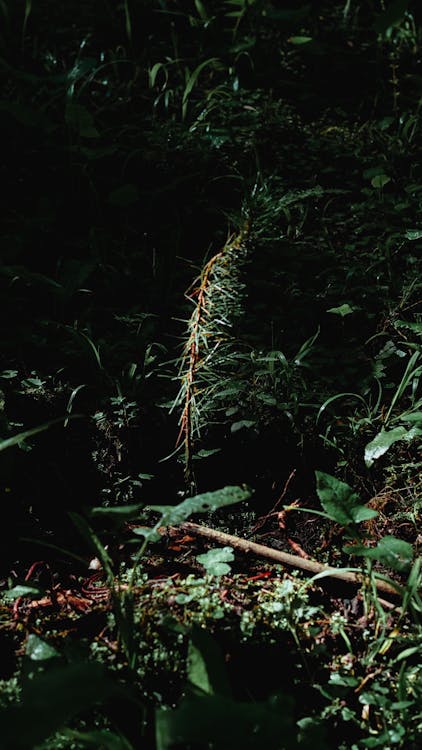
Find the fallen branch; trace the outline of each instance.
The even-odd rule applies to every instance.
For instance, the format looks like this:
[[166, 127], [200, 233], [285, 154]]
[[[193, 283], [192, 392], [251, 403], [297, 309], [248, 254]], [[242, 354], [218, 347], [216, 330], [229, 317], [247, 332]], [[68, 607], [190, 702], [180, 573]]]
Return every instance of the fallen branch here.
[[[247, 554], [251, 554], [271, 560], [276, 563], [302, 570], [313, 575], [325, 573], [325, 577], [329, 579], [333, 578], [357, 587], [362, 585], [362, 576], [350, 571], [345, 571], [295, 555], [281, 551], [204, 526], [189, 522], [183, 522], [180, 527], [183, 531], [200, 536], [222, 545], [226, 545]], [[376, 580], [375, 585], [378, 592], [396, 598], [401, 597], [398, 589], [383, 580]]]

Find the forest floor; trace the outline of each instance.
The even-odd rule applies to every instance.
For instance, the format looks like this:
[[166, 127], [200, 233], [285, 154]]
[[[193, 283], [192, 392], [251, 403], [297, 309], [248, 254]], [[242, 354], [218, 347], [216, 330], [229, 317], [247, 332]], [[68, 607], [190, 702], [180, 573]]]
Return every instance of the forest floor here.
[[[227, 12], [226, 3], [210, 18], [202, 1], [189, 12], [153, 2], [137, 27], [135, 10], [124, 2], [125, 16], [109, 7], [101, 17], [81, 8], [76, 31], [71, 6], [56, 17], [57, 40], [50, 40], [47, 6], [27, 4], [24, 25], [11, 7], [5, 17], [4, 95], [1, 108], [9, 150], [3, 166], [6, 217], [0, 279], [4, 368], [0, 373], [0, 452], [5, 522], [0, 553], [0, 737], [9, 750], [138, 750], [221, 750], [228, 748], [311, 750], [418, 750], [422, 736], [421, 461], [422, 410], [420, 228], [422, 189], [419, 157], [418, 32], [411, 12], [398, 6], [367, 19], [365, 13], [303, 7], [282, 11], [258, 2]], [[134, 52], [135, 25], [142, 54]]]

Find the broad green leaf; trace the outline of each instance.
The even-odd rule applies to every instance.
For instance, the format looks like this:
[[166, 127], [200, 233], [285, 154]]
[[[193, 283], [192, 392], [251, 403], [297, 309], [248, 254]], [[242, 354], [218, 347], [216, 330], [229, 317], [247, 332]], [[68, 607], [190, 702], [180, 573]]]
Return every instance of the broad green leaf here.
[[419, 427], [414, 426], [407, 432], [404, 438], [405, 441], [410, 442], [414, 440], [414, 439], [422, 436], [422, 429], [418, 428]]
[[234, 433], [244, 428], [249, 428], [256, 424], [254, 420], [243, 419], [245, 420], [240, 420], [231, 424], [231, 432]]
[[35, 634], [30, 633], [27, 640], [25, 653], [27, 657], [34, 661], [42, 661], [56, 658], [60, 656], [59, 652], [52, 646], [44, 641]]
[[400, 417], [400, 421], [413, 423], [420, 424], [422, 423], [422, 411], [418, 411], [414, 412], [410, 412], [409, 414], [402, 414]]
[[342, 317], [346, 316], [354, 312], [355, 308], [351, 307], [348, 303], [345, 303], [341, 305], [341, 306], [328, 309], [327, 312], [334, 314], [339, 315]]
[[234, 561], [234, 555], [232, 547], [213, 548], [207, 552], [196, 557], [197, 561], [204, 566], [208, 574], [219, 576], [229, 574], [231, 567], [226, 563]]
[[267, 393], [258, 393], [256, 397], [261, 401], [266, 404], [270, 406], [274, 406], [278, 403], [277, 402], [276, 398]]
[[[156, 709], [156, 750], [169, 750], [175, 745], [182, 748], [193, 746], [205, 747], [211, 746], [217, 750], [253, 750], [257, 748], [268, 750], [277, 750], [297, 747], [297, 729], [294, 716], [293, 701], [290, 696], [279, 694], [267, 703], [250, 701], [240, 702], [220, 695], [194, 696], [185, 698], [176, 710]], [[327, 750], [327, 745], [313, 744], [313, 750]]]
[[122, 691], [109, 678], [105, 669], [97, 663], [76, 663], [50, 670], [29, 680], [24, 684], [23, 700], [0, 711], [0, 733], [2, 747], [17, 750], [27, 750], [34, 747], [57, 731], [71, 718], [97, 704], [104, 702]]
[[326, 514], [329, 518], [336, 522], [346, 526], [374, 517], [378, 514], [360, 503], [358, 495], [351, 489], [349, 485], [326, 473], [317, 471], [316, 473], [317, 485], [317, 493]]
[[418, 323], [405, 321], [401, 320], [396, 320], [393, 325], [397, 328], [404, 328], [413, 331], [418, 334], [422, 336], [422, 323]]
[[131, 530], [135, 535], [144, 537], [145, 540], [149, 542], [156, 542], [160, 541], [161, 537], [159, 533], [156, 529], [152, 528], [144, 527], [138, 527]]
[[0, 377], [4, 379], [11, 379], [15, 378], [18, 374], [18, 371], [16, 370], [4, 370], [1, 374], [0, 372]]
[[219, 399], [230, 397], [238, 397], [240, 392], [244, 391], [246, 387], [244, 383], [240, 382], [236, 384], [234, 384], [227, 388], [215, 393], [214, 398]]
[[229, 696], [231, 692], [223, 656], [214, 638], [206, 631], [198, 626], [194, 626], [192, 630], [188, 651], [187, 670], [187, 676], [190, 684], [199, 690], [203, 693], [211, 695], [216, 694]]
[[376, 547], [370, 548], [360, 545], [347, 546], [343, 549], [348, 553], [376, 560], [387, 567], [398, 572], [405, 572], [410, 568], [413, 558], [413, 546], [407, 542], [392, 536], [386, 536], [381, 538]]
[[376, 558], [380, 563], [393, 570], [400, 573], [406, 573], [409, 571], [413, 561], [414, 551], [411, 544], [403, 540], [398, 539], [392, 536], [386, 536], [380, 540], [375, 549], [376, 554]]
[[338, 672], [334, 672], [330, 674], [329, 683], [333, 685], [337, 685], [351, 687], [356, 687], [359, 683], [359, 679], [353, 676], [343, 675]]
[[366, 445], [365, 450], [365, 463], [368, 468], [370, 468], [376, 460], [386, 453], [391, 446], [395, 443], [402, 440], [410, 441], [422, 434], [422, 431], [416, 427], [409, 430], [403, 426], [399, 426], [391, 430], [381, 430], [371, 442]]
[[181, 523], [194, 513], [201, 513], [212, 512], [221, 508], [241, 502], [248, 499], [251, 495], [250, 491], [238, 486], [228, 486], [219, 490], [200, 494], [185, 500], [181, 503], [175, 506], [150, 506], [152, 510], [162, 513], [161, 525], [165, 526]]
[[422, 230], [416, 229], [418, 230], [407, 230], [405, 234], [406, 238], [412, 241], [421, 239], [422, 237]]
[[391, 179], [388, 175], [384, 174], [380, 174], [378, 175], [377, 175], [371, 179], [371, 184], [374, 188], [379, 189], [381, 189], [391, 181]]
[[193, 456], [194, 460], [198, 460], [206, 458], [217, 453], [221, 451], [221, 448], [214, 448], [210, 449], [202, 449], [200, 450]]
[[20, 597], [29, 597], [36, 598], [42, 596], [43, 592], [39, 588], [27, 585], [17, 585], [4, 593], [3, 596], [7, 599], [11, 600], [16, 599]]
[[378, 126], [382, 131], [388, 129], [394, 122], [395, 118], [390, 116], [387, 116], [383, 118], [378, 122]]
[[367, 507], [367, 506], [360, 505], [351, 509], [350, 513], [353, 518], [355, 523], [359, 523], [364, 521], [369, 520], [378, 516], [378, 512], [375, 510]]

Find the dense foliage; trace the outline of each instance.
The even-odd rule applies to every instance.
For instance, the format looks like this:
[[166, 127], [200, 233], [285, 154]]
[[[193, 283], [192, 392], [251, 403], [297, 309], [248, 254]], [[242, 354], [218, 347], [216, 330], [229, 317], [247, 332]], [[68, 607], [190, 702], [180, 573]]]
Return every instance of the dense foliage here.
[[[422, 186], [420, 155], [421, 31], [417, 0], [324, 2], [261, 0], [124, 0], [120, 3], [52, 3], [4, 0], [0, 3], [3, 143], [3, 226], [0, 272], [2, 367], [0, 374], [0, 468], [5, 520], [0, 549], [1, 737], [10, 750], [93, 747], [114, 750], [235, 747], [313, 750], [420, 747], [422, 732], [420, 550], [422, 397], [420, 274]], [[327, 571], [313, 579], [232, 551], [236, 542], [204, 551], [189, 518], [215, 529], [293, 553], [303, 572], [304, 560], [350, 570], [346, 576], [327, 585]]]

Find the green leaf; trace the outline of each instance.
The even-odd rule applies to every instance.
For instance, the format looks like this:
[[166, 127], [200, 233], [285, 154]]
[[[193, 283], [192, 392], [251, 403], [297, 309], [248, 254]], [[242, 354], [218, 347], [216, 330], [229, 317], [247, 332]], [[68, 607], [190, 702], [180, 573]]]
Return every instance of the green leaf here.
[[162, 513], [161, 525], [165, 526], [181, 523], [193, 514], [198, 513], [212, 512], [220, 508], [235, 504], [247, 500], [251, 496], [251, 492], [244, 488], [237, 486], [228, 486], [219, 490], [200, 494], [185, 500], [177, 506], [149, 506], [153, 510]]
[[410, 441], [422, 434], [422, 431], [416, 427], [409, 430], [403, 426], [399, 426], [391, 430], [381, 430], [371, 442], [366, 445], [364, 457], [366, 466], [370, 468], [376, 460], [386, 453], [391, 446], [395, 443], [402, 440]]
[[29, 597], [36, 598], [42, 596], [43, 592], [39, 588], [27, 585], [17, 585], [4, 593], [4, 597], [11, 600], [16, 599], [20, 597]]
[[416, 378], [419, 378], [422, 373], [422, 365], [415, 366], [420, 356], [420, 351], [415, 351], [408, 361], [406, 367], [405, 371], [399, 384], [392, 398], [387, 412], [385, 416], [385, 422], [387, 423], [391, 415], [394, 408], [403, 395], [405, 391]]
[[219, 576], [229, 574], [231, 567], [226, 563], [234, 560], [234, 555], [232, 547], [213, 548], [207, 552], [196, 557], [196, 560], [205, 567], [207, 574]]
[[230, 696], [231, 692], [223, 656], [214, 638], [206, 631], [198, 626], [194, 626], [192, 631], [188, 649], [187, 672], [189, 683], [203, 693], [211, 695], [216, 694]]
[[379, 121], [378, 124], [379, 129], [383, 131], [387, 129], [394, 123], [395, 119], [394, 117], [390, 116], [386, 116]]
[[163, 91], [168, 79], [168, 74], [164, 63], [158, 62], [149, 70], [149, 84], [152, 89], [156, 82], [157, 76], [160, 70], [162, 70], [164, 74], [165, 81], [163, 85]]
[[156, 529], [152, 528], [144, 527], [138, 527], [131, 530], [135, 535], [144, 537], [145, 540], [149, 542], [156, 542], [160, 541], [161, 537], [159, 533]]
[[359, 680], [354, 676], [342, 675], [337, 672], [333, 672], [335, 673], [331, 673], [329, 681], [330, 684], [348, 687], [355, 687], [359, 684]]
[[133, 745], [126, 740], [123, 736], [114, 734], [108, 729], [100, 730], [96, 730], [88, 732], [82, 732], [74, 730], [66, 729], [62, 732], [64, 736], [88, 746], [93, 746], [97, 750], [101, 747], [101, 750], [134, 750]]
[[214, 57], [200, 63], [188, 76], [185, 88], [183, 94], [183, 104], [185, 104], [196, 83], [200, 73], [206, 67], [210, 65], [214, 65], [219, 62], [218, 58]]
[[201, 0], [195, 0], [195, 4], [198, 14], [203, 21], [207, 21], [208, 19], [209, 18], [205, 7]]
[[360, 505], [351, 509], [350, 513], [353, 518], [355, 523], [359, 523], [368, 520], [372, 519], [378, 516], [378, 512], [375, 510], [367, 507], [367, 506]]
[[85, 539], [89, 545], [93, 547], [97, 553], [100, 560], [107, 575], [109, 582], [112, 582], [114, 578], [112, 567], [112, 561], [106, 549], [94, 531], [87, 522], [80, 514], [73, 512], [69, 512], [69, 516], [81, 534]]
[[[317, 331], [304, 342], [294, 357], [294, 363], [300, 367], [311, 351], [320, 333], [320, 328], [318, 325]], [[286, 359], [286, 365], [288, 365]]]
[[347, 302], [341, 305], [341, 306], [328, 309], [327, 312], [334, 314], [339, 315], [342, 317], [346, 316], [354, 312], [355, 308], [350, 306]]
[[60, 656], [59, 652], [52, 646], [44, 641], [36, 635], [31, 633], [29, 635], [27, 640], [25, 653], [27, 657], [34, 661], [42, 661], [56, 658]]
[[26, 439], [46, 430], [52, 426], [58, 424], [67, 420], [79, 417], [79, 415], [69, 415], [71, 416], [62, 417], [51, 420], [41, 425], [21, 432], [9, 438], [0, 441], [0, 452], [14, 446], [18, 445], [20, 446]]
[[74, 663], [64, 667], [52, 669], [27, 681], [24, 687], [23, 698], [21, 702], [0, 710], [0, 734], [3, 747], [15, 750], [27, 750], [34, 747], [57, 731], [72, 717], [99, 703], [106, 701], [121, 691], [110, 679], [102, 666], [96, 663]]
[[384, 536], [378, 543], [376, 547], [370, 548], [360, 545], [351, 545], [344, 548], [345, 552], [359, 556], [377, 560], [382, 564], [397, 572], [404, 572], [408, 571], [412, 563], [413, 557], [413, 546], [407, 542], [392, 536]]
[[261, 401], [266, 404], [270, 406], [274, 406], [278, 403], [277, 402], [276, 398], [271, 395], [267, 393], [258, 393], [256, 397]]
[[418, 335], [422, 335], [422, 324], [420, 323], [411, 322], [400, 320], [396, 320], [393, 325], [397, 328], [404, 328], [413, 331]]
[[210, 66], [216, 67], [219, 63], [218, 58], [211, 58], [201, 63], [191, 72], [187, 69], [186, 72], [186, 83], [182, 99], [182, 119], [185, 120], [187, 112], [188, 102], [193, 89], [196, 84], [200, 74], [205, 67]]
[[4, 370], [1, 374], [0, 372], [0, 377], [4, 379], [11, 379], [15, 378], [18, 374], [18, 371], [16, 370]]
[[[250, 701], [240, 702], [220, 695], [194, 696], [185, 698], [176, 710], [156, 709], [156, 750], [170, 750], [174, 745], [185, 748], [192, 745], [202, 747], [211, 746], [217, 750], [251, 750], [258, 748], [274, 750], [297, 747], [297, 729], [294, 716], [293, 701], [290, 696], [278, 694], [267, 703]], [[327, 745], [312, 745], [314, 750], [326, 750]]]
[[145, 506], [142, 504], [130, 504], [132, 505], [109, 507], [95, 507], [90, 510], [89, 514], [94, 517], [96, 516], [108, 518], [107, 517], [125, 520], [133, 518], [139, 515]]
[[409, 0], [392, 0], [387, 7], [384, 12], [379, 15], [374, 24], [374, 27], [377, 32], [383, 34], [391, 27], [401, 21], [409, 5]]
[[422, 237], [422, 230], [416, 229], [418, 230], [410, 230], [406, 231], [405, 235], [407, 239], [412, 241], [421, 239]]
[[349, 485], [326, 473], [317, 471], [316, 473], [317, 485], [317, 493], [326, 514], [329, 518], [336, 522], [346, 526], [377, 516], [377, 512], [367, 508], [366, 506], [360, 504], [358, 495], [351, 489]]
[[371, 179], [371, 184], [374, 188], [379, 189], [381, 189], [391, 181], [391, 179], [388, 175], [384, 174], [380, 174], [378, 175], [377, 175]]
[[231, 433], [235, 433], [244, 428], [249, 428], [256, 424], [257, 423], [253, 420], [243, 419], [245, 420], [240, 420], [231, 424]]
[[312, 41], [312, 37], [306, 36], [302, 36], [298, 35], [300, 36], [292, 36], [287, 40], [291, 43], [295, 45], [301, 45], [306, 44]]
[[400, 416], [400, 420], [404, 422], [416, 423], [417, 424], [422, 424], [422, 411], [414, 411], [416, 412], [411, 412], [408, 414], [403, 414]]
[[197, 452], [193, 457], [194, 460], [200, 460], [208, 457], [217, 453], [221, 451], [221, 448], [214, 448], [210, 449], [202, 449]]

